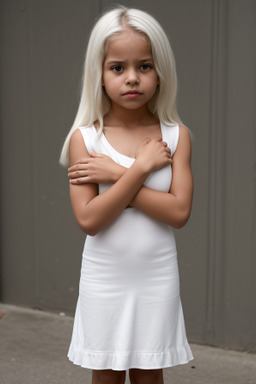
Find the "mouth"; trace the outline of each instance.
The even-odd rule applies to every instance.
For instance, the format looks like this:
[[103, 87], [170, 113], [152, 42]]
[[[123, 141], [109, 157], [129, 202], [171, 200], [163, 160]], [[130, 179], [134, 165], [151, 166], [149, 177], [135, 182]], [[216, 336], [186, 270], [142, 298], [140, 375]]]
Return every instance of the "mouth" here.
[[129, 98], [135, 98], [140, 96], [141, 95], [143, 94], [138, 91], [129, 91], [125, 93], [124, 92], [123, 96]]

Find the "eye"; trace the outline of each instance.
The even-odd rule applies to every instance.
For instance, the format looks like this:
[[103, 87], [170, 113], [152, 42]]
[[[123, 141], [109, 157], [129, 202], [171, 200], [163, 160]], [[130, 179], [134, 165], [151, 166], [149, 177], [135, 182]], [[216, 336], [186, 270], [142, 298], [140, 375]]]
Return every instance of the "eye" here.
[[118, 73], [122, 71], [123, 69], [124, 68], [120, 65], [115, 65], [111, 67], [111, 70]]
[[152, 69], [152, 65], [150, 64], [143, 64], [140, 66], [140, 70], [144, 71], [148, 71], [151, 67]]

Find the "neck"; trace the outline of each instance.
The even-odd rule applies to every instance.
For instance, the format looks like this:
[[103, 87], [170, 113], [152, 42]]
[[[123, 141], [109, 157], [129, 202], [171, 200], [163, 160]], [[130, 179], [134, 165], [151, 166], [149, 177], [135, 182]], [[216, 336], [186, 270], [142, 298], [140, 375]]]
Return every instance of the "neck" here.
[[111, 108], [107, 115], [105, 115], [104, 120], [104, 125], [107, 125], [129, 127], [131, 128], [140, 125], [145, 125], [152, 124], [158, 122], [158, 120], [148, 109], [146, 105], [142, 107], [134, 110], [129, 110], [112, 104]]

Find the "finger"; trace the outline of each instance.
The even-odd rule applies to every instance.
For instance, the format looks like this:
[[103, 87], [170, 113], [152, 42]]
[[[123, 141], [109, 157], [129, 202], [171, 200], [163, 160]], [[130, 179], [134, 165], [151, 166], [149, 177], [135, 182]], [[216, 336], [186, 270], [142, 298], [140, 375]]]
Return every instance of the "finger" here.
[[88, 166], [93, 159], [89, 158], [86, 162], [81, 163], [73, 165], [73, 166], [68, 169], [68, 172], [74, 172], [87, 169]]
[[78, 179], [78, 178], [87, 176], [87, 171], [83, 170], [85, 171], [80, 171], [70, 172], [68, 173], [68, 177], [71, 179]]
[[71, 179], [69, 180], [70, 184], [79, 185], [89, 183], [90, 181], [88, 177], [80, 177], [82, 178]]
[[108, 157], [106, 155], [98, 153], [92, 152], [91, 153], [91, 157], [94, 158], [103, 158]]
[[80, 169], [84, 169], [84, 167], [88, 164], [89, 160], [88, 158], [86, 161], [80, 162], [74, 165], [73, 166], [68, 168], [68, 172], [72, 172]]

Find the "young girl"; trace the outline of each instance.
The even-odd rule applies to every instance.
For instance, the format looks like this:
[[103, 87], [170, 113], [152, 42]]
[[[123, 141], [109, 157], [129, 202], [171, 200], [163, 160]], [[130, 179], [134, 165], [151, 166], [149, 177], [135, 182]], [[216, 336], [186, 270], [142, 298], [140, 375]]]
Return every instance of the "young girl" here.
[[95, 25], [89, 41], [85, 63], [82, 95], [76, 119], [63, 147], [60, 161], [64, 165], [69, 163], [70, 195], [74, 214], [81, 229], [87, 234], [83, 254], [79, 294], [71, 343], [68, 357], [74, 363], [93, 370], [92, 383], [124, 384], [125, 380], [125, 371], [129, 369], [130, 383], [135, 384], [163, 384], [162, 368], [186, 363], [193, 358], [187, 341], [180, 298], [176, 245], [172, 228], [181, 228], [188, 220], [191, 208], [193, 183], [190, 164], [191, 152], [190, 136], [188, 130], [181, 124], [175, 107], [176, 83], [175, 63], [168, 39], [157, 21], [146, 13], [139, 10], [118, 7], [104, 14]]

